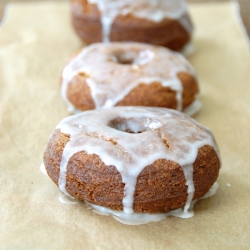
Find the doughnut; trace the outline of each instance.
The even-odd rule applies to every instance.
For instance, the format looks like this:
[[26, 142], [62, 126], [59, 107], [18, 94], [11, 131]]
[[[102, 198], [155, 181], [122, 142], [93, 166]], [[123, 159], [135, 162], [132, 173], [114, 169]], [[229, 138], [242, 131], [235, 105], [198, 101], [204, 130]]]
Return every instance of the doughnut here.
[[193, 28], [189, 17], [187, 13], [187, 7], [184, 0], [170, 0], [166, 1], [158, 0], [122, 0], [118, 1], [108, 0], [71, 0], [72, 23], [75, 30], [78, 35], [86, 44], [90, 44], [100, 42], [119, 41], [131, 41], [147, 43], [159, 45], [178, 51], [182, 50], [190, 41]]
[[70, 112], [82, 111], [99, 108], [105, 108], [115, 106], [147, 106], [162, 107], [176, 109], [180, 111], [191, 110], [195, 113], [200, 107], [200, 103], [197, 99], [199, 90], [197, 81], [194, 69], [183, 56], [164, 47], [132, 42], [124, 43], [99, 43], [91, 45], [85, 48], [65, 66], [62, 75], [62, 84], [61, 93], [63, 98], [67, 104]]
[[208, 192], [215, 182], [218, 176], [220, 167], [220, 154], [212, 132], [185, 114], [172, 109], [148, 107], [113, 107], [99, 110], [89, 110], [63, 119], [56, 128], [49, 141], [44, 156], [44, 165], [49, 176], [62, 192], [78, 200], [118, 212], [122, 212], [129, 216], [135, 214], [161, 214], [182, 209], [183, 213], [188, 211], [193, 201], [201, 198]]

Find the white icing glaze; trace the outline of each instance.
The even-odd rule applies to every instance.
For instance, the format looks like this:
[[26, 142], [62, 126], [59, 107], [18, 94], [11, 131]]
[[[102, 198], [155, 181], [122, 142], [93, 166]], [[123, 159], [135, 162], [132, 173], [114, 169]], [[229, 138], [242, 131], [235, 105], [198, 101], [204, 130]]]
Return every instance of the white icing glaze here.
[[76, 112], [73, 105], [69, 101], [67, 97], [67, 91], [70, 80], [79, 73], [85, 74], [87, 78], [86, 81], [90, 89], [96, 108], [110, 107], [114, 106], [128, 94], [133, 89], [141, 83], [150, 84], [153, 82], [158, 82], [164, 87], [169, 87], [176, 92], [176, 97], [178, 105], [177, 109], [182, 111], [182, 85], [177, 75], [180, 71], [188, 73], [196, 78], [195, 72], [193, 68], [183, 56], [178, 53], [162, 47], [139, 43], [116, 43], [102, 44], [98, 43], [89, 46], [82, 50], [63, 70], [63, 80], [61, 93], [63, 98], [68, 105], [70, 112]]
[[[119, 211], [114, 211], [110, 209], [96, 205], [92, 204], [88, 204], [94, 209], [93, 211], [101, 215], [112, 215], [114, 219], [124, 224], [131, 225], [136, 225], [145, 224], [151, 222], [156, 222], [166, 218], [169, 216], [173, 216], [183, 218], [189, 218], [193, 216], [193, 210], [185, 211], [181, 208], [176, 210], [173, 210], [167, 213], [150, 214], [146, 213], [139, 213], [127, 214], [123, 212]], [[192, 205], [195, 203], [193, 200]]]
[[210, 197], [214, 195], [217, 191], [219, 187], [219, 183], [217, 182], [215, 182], [208, 192], [202, 197], [199, 199], [202, 199]]
[[[87, 208], [92, 208], [95, 213], [102, 215], [112, 215], [115, 219], [124, 224], [131, 225], [136, 225], [145, 224], [151, 222], [156, 222], [161, 220], [164, 219], [169, 216], [173, 216], [183, 218], [188, 218], [192, 217], [194, 213], [193, 210], [194, 204], [195, 204], [197, 200], [193, 200], [187, 212], [186, 210], [181, 208], [167, 213], [150, 214], [146, 213], [139, 213], [127, 214], [123, 212], [119, 211], [115, 211], [104, 207], [89, 203], [85, 202], [88, 205]], [[216, 181], [214, 184], [206, 194], [202, 197], [199, 199], [202, 199], [210, 197], [215, 194], [219, 186], [219, 185]], [[62, 194], [59, 198], [60, 202], [64, 203], [65, 204], [79, 204], [78, 200], [73, 200], [67, 196], [63, 195]]]
[[184, 47], [180, 52], [184, 57], [188, 58], [188, 57], [193, 55], [195, 53], [196, 49], [192, 41], [189, 42], [189, 43], [184, 46]]
[[[195, 203], [197, 202], [197, 200], [193, 200], [190, 205], [190, 208], [187, 210], [181, 208], [171, 211], [167, 213], [160, 213], [156, 214], [140, 213], [127, 214], [125, 213], [120, 211], [116, 211], [100, 206], [86, 202], [85, 202], [88, 206], [93, 208], [95, 213], [102, 215], [111, 215], [118, 221], [124, 224], [131, 225], [136, 225], [145, 224], [151, 222], [156, 222], [166, 218], [169, 216], [173, 216], [181, 218], [191, 218], [194, 214], [193, 208]], [[214, 184], [204, 196], [199, 199], [202, 199], [210, 197], [215, 194], [219, 186], [218, 182], [215, 182]]]
[[[145, 224], [151, 222], [156, 222], [166, 218], [169, 216], [173, 216], [181, 218], [191, 218], [194, 214], [193, 208], [195, 203], [198, 201], [196, 200], [195, 200], [191, 202], [190, 207], [188, 210], [182, 208], [175, 210], [173, 210], [167, 213], [150, 214], [146, 213], [139, 213], [127, 214], [123, 212], [119, 211], [115, 211], [104, 207], [89, 203], [86, 203], [94, 209], [93, 211], [101, 215], [111, 215], [118, 221], [124, 224], [131, 225], [136, 225]], [[219, 185], [216, 181], [214, 184], [206, 194], [198, 200], [210, 197], [215, 194], [219, 186]]]
[[197, 98], [199, 98], [197, 94], [195, 101], [185, 109], [184, 110], [183, 112], [187, 115], [192, 116], [195, 114], [200, 110], [202, 106], [202, 102]]
[[190, 33], [192, 32], [192, 25], [189, 20], [187, 16], [187, 6], [185, 0], [170, 0], [166, 1], [162, 0], [122, 0], [118, 1], [114, 0], [88, 0], [88, 2], [92, 4], [96, 4], [99, 10], [101, 15], [101, 19], [103, 36], [103, 42], [109, 42], [109, 37], [112, 26], [114, 21], [119, 14], [124, 16], [129, 14], [139, 18], [150, 20], [154, 22], [160, 22], [167, 18], [172, 19], [179, 20], [180, 24]]
[[[144, 168], [159, 159], [165, 159], [173, 161], [177, 163], [181, 166], [185, 176], [188, 196], [184, 210], [187, 213], [192, 201], [194, 192], [193, 173], [193, 165], [198, 153], [198, 149], [206, 145], [213, 146], [219, 158], [219, 151], [211, 131], [184, 114], [173, 110], [162, 108], [134, 107], [115, 107], [98, 110], [87, 111], [80, 114], [65, 118], [57, 127], [62, 133], [70, 135], [70, 140], [66, 145], [63, 152], [60, 166], [59, 187], [65, 194], [69, 196], [66, 190], [66, 177], [68, 161], [77, 152], [84, 151], [88, 154], [97, 154], [106, 166], [115, 166], [121, 175], [123, 183], [125, 184], [123, 204], [125, 214], [133, 214], [133, 203], [135, 187], [138, 176]], [[111, 143], [111, 139], [117, 143]], [[124, 131], [130, 131], [130, 133]]]
[[78, 202], [75, 198], [67, 196], [68, 195], [63, 194], [61, 196], [60, 194], [59, 200], [61, 203], [66, 204], [74, 205], [75, 204], [79, 204], [79, 200]]
[[74, 205], [79, 204], [82, 202], [78, 200], [77, 200], [73, 197], [69, 197], [68, 195], [62, 194], [59, 196], [59, 201], [64, 204]]
[[40, 166], [40, 170], [44, 175], [48, 175], [46, 170], [45, 167], [44, 163], [43, 162]]

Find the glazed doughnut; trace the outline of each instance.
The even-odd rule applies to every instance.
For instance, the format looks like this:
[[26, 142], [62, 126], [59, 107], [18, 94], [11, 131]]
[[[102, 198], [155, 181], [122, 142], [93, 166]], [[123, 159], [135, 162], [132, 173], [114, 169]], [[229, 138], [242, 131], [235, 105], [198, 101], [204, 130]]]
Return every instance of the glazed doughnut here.
[[175, 109], [182, 111], [193, 108], [194, 113], [200, 106], [197, 97], [199, 90], [194, 70], [184, 57], [178, 53], [163, 47], [131, 42], [133, 43], [101, 43], [91, 45], [85, 48], [64, 68], [62, 76], [62, 97], [68, 105], [70, 112], [83, 111], [98, 108], [117, 106], [150, 106], [163, 107]]
[[197, 200], [206, 194], [215, 182], [218, 176], [220, 165], [219, 151], [211, 131], [183, 113], [171, 109], [143, 107], [115, 107], [105, 109], [88, 111], [66, 118], [60, 122], [50, 139], [44, 155], [44, 165], [49, 176], [62, 192], [79, 200], [86, 201], [114, 211], [122, 211], [127, 215], [137, 213], [164, 213], [184, 207], [184, 212], [188, 211], [192, 200]]
[[192, 26], [187, 11], [187, 7], [184, 0], [170, 0], [166, 1], [158, 0], [122, 0], [118, 1], [110, 0], [71, 0], [72, 23], [76, 32], [85, 43], [89, 44], [104, 41], [102, 42], [117, 41], [132, 41], [141, 42], [164, 46], [177, 51], [181, 50], [191, 40]]

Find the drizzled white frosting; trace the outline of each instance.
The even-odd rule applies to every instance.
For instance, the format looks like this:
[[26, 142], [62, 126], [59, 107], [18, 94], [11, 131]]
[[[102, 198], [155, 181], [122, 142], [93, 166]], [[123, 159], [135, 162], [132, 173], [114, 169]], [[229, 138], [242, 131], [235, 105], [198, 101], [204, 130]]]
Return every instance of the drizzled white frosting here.
[[101, 19], [103, 36], [103, 42], [109, 42], [109, 37], [112, 26], [114, 21], [119, 14], [124, 16], [129, 14], [139, 18], [150, 20], [154, 22], [160, 22], [167, 18], [172, 19], [179, 20], [180, 23], [190, 34], [192, 30], [192, 26], [187, 16], [187, 8], [185, 0], [122, 0], [88, 0], [89, 3], [96, 4], [99, 10], [101, 15]]
[[[193, 100], [195, 101], [185, 109], [182, 111], [187, 115], [192, 116], [198, 112], [201, 108], [202, 106], [202, 102], [200, 100], [196, 99], [197, 100]], [[197, 96], [196, 98], [198, 98]]]
[[95, 104], [96, 108], [110, 107], [114, 106], [128, 94], [133, 89], [141, 83], [150, 84], [154, 82], [158, 82], [164, 87], [169, 87], [176, 92], [176, 97], [178, 105], [177, 109], [182, 111], [182, 94], [183, 90], [181, 82], [177, 75], [180, 72], [185, 72], [195, 77], [195, 72], [193, 68], [183, 56], [178, 53], [162, 47], [138, 43], [116, 43], [102, 44], [98, 43], [89, 46], [83, 49], [63, 70], [62, 97], [68, 105], [70, 112], [76, 112], [75, 108], [69, 101], [67, 97], [67, 91], [69, 82], [79, 73], [83, 73], [87, 77], [86, 81], [91, 91], [92, 98]]
[[67, 196], [63, 194], [59, 197], [60, 202], [66, 204], [70, 204], [71, 205], [80, 203], [75, 199], [75, 198]]
[[[87, 204], [92, 207], [97, 214], [104, 215], [111, 215], [118, 221], [124, 224], [131, 225], [136, 225], [145, 224], [151, 222], [156, 222], [166, 218], [169, 216], [172, 216], [182, 218], [191, 218], [194, 214], [193, 208], [195, 203], [198, 201], [196, 200], [192, 201], [190, 207], [186, 212], [185, 209], [180, 208], [175, 210], [173, 210], [167, 213], [161, 213], [153, 214], [143, 213], [139, 213], [127, 214], [121, 211], [116, 211], [100, 206], [88, 203]], [[215, 194], [219, 186], [219, 185], [216, 181], [213, 186], [210, 189], [201, 199], [210, 197]]]
[[[193, 170], [193, 164], [196, 159], [199, 149], [205, 145], [213, 146], [219, 158], [219, 151], [211, 131], [191, 118], [177, 111], [163, 108], [131, 107], [116, 107], [99, 110], [86, 111], [80, 114], [65, 118], [57, 127], [62, 133], [70, 135], [70, 140], [66, 145], [63, 152], [60, 166], [59, 187], [61, 191], [70, 196], [66, 190], [66, 179], [67, 167], [70, 157], [80, 151], [84, 151], [88, 154], [97, 154], [106, 166], [115, 166], [121, 175], [122, 180], [125, 185], [123, 203], [123, 212], [126, 214], [133, 214], [133, 204], [135, 188], [138, 176], [144, 168], [159, 159], [165, 159], [173, 161], [179, 164], [182, 169], [186, 179], [188, 197], [183, 212], [188, 213], [194, 195]], [[133, 133], [125, 132], [126, 130]]]
[[48, 175], [44, 164], [43, 162], [40, 166], [40, 170], [44, 175]]
[[[147, 214], [149, 213], [139, 213], [127, 214], [121, 211], [115, 211], [104, 207], [89, 203], [85, 202], [87, 204], [87, 208], [90, 209], [92, 208], [95, 213], [102, 215], [111, 215], [118, 221], [124, 224], [131, 225], [136, 225], [145, 224], [151, 222], [156, 222], [166, 218], [169, 216], [173, 216], [181, 218], [188, 218], [193, 217], [194, 213], [193, 209], [194, 205], [198, 200], [193, 200], [188, 211], [187, 212], [183, 209], [182, 208], [175, 210], [173, 210], [167, 213]], [[74, 199], [63, 194], [59, 197], [60, 202], [62, 203], [71, 205], [80, 204], [80, 202]], [[213, 196], [216, 192], [219, 186], [218, 182], [215, 182], [208, 192], [202, 197], [199, 200]]]
[[[181, 218], [191, 218], [194, 214], [193, 208], [195, 203], [197, 202], [197, 200], [193, 200], [188, 211], [185, 211], [185, 210], [181, 208], [176, 210], [173, 210], [167, 213], [147, 214], [149, 213], [139, 213], [127, 214], [121, 211], [115, 211], [104, 207], [89, 203], [85, 202], [88, 205], [87, 208], [90, 209], [92, 208], [95, 213], [102, 215], [111, 215], [118, 221], [124, 224], [131, 225], [136, 225], [145, 224], [151, 222], [156, 222], [166, 218], [169, 216], [173, 216]], [[67, 196], [63, 194], [59, 198], [60, 202], [62, 203], [71, 205], [80, 204], [80, 202]], [[206, 194], [198, 200], [213, 196], [216, 192], [219, 186], [218, 182], [215, 182], [214, 184]]]

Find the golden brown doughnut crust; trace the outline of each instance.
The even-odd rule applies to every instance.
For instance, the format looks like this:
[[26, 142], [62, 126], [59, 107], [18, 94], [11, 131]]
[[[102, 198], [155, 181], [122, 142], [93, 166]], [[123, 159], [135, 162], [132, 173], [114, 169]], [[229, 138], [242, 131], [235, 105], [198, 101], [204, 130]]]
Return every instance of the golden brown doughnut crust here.
[[[182, 26], [178, 21], [166, 18], [162, 21], [158, 23], [145, 19], [142, 19], [129, 15], [124, 16], [120, 15], [114, 20], [111, 30], [110, 37], [110, 41], [132, 41], [141, 42], [164, 46], [173, 50], [180, 51], [190, 40], [190, 35]], [[100, 19], [100, 12], [95, 4], [89, 4], [87, 0], [71, 0], [72, 25], [79, 36], [86, 44], [90, 44], [102, 41], [102, 27]]]
[[[67, 168], [66, 185], [66, 189], [68, 193], [77, 199], [86, 201], [115, 210], [123, 210], [122, 202], [124, 191], [124, 184], [118, 171], [115, 166], [106, 166], [101, 160], [98, 155], [92, 154], [87, 154], [83, 151], [74, 154], [70, 159]], [[134, 212], [160, 213], [164, 213], [184, 206], [187, 198], [187, 191], [186, 180], [180, 166], [175, 162], [163, 159], [159, 159], [152, 164], [145, 167], [138, 177], [134, 198]], [[211, 187], [218, 177], [220, 165], [219, 159], [215, 151], [211, 146], [206, 145], [199, 149], [197, 157], [193, 165], [194, 167], [193, 177], [195, 189], [194, 200], [201, 198]], [[63, 150], [66, 144], [70, 140], [70, 136], [62, 133], [57, 128], [51, 137], [44, 155], [44, 162], [46, 170], [49, 176], [57, 186], [60, 170], [60, 164]]]
[[[150, 84], [145, 84], [141, 83], [136, 87], [127, 95], [120, 101], [115, 106], [141, 106], [162, 107], [174, 109], [177, 109], [176, 93], [168, 87], [164, 87], [158, 82], [153, 82]], [[95, 109], [95, 105], [93, 100], [91, 94], [90, 90], [86, 82], [87, 76], [80, 71], [68, 84], [67, 95], [68, 100], [78, 109], [82, 111], [93, 109]], [[195, 78], [189, 74], [185, 72], [179, 72], [178, 77], [182, 83], [183, 89], [182, 99], [183, 110], [191, 104], [195, 100], [195, 96], [199, 91], [197, 82]]]

